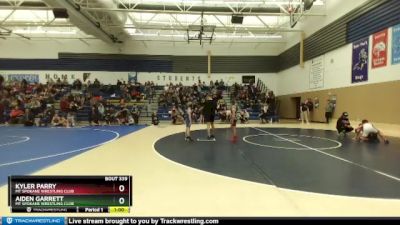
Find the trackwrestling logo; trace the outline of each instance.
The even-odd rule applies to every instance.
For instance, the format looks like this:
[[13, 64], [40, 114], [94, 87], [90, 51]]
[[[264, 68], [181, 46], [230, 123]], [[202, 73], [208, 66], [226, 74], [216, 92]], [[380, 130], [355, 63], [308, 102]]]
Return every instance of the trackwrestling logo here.
[[36, 225], [34, 224], [40, 225], [44, 224], [45, 225], [64, 225], [65, 223], [65, 218], [61, 217], [3, 217], [1, 221], [3, 225]]

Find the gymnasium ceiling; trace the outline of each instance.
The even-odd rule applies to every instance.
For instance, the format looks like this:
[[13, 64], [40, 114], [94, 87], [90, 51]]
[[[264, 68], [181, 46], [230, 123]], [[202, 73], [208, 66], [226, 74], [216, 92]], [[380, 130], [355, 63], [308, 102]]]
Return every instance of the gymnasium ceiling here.
[[[14, 38], [37, 39], [78, 39], [83, 41], [89, 39], [100, 39], [109, 43], [121, 43], [133, 40], [145, 42], [157, 41], [162, 42], [188, 42], [188, 38], [198, 42], [201, 38], [203, 43], [216, 42], [242, 42], [247, 43], [268, 42], [285, 42], [287, 34], [295, 32], [301, 32], [301, 26], [295, 26], [290, 20], [303, 20], [308, 17], [321, 17], [326, 15], [326, 0], [315, 0], [312, 7], [307, 11], [302, 0], [250, 0], [246, 1], [230, 0], [0, 0], [0, 38], [5, 39]], [[53, 9], [67, 9], [69, 18], [54, 18]], [[235, 24], [231, 22], [232, 15], [243, 16], [243, 24]]]

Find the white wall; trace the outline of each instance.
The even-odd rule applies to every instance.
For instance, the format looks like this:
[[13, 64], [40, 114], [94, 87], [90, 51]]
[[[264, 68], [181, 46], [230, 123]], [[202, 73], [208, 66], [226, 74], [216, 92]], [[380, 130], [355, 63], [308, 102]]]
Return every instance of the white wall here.
[[55, 82], [59, 77], [62, 81], [64, 76], [67, 77], [68, 82], [71, 83], [76, 79], [83, 80], [83, 73], [90, 73], [89, 81], [93, 82], [97, 78], [101, 83], [106, 84], [116, 84], [117, 80], [121, 80], [128, 81], [128, 72], [115, 72], [93, 71], [0, 71], [0, 74], [8, 81], [8, 75], [39, 75], [39, 83], [46, 83], [49, 75]]
[[[137, 75], [137, 80], [142, 83], [149, 81], [153, 81], [156, 85], [163, 85], [171, 83], [176, 84], [180, 82], [183, 84], [188, 86], [198, 82], [198, 79], [205, 81], [208, 86], [210, 80], [214, 81], [223, 79], [226, 85], [231, 85], [236, 82], [242, 84], [242, 75], [254, 75], [258, 79], [262, 80], [267, 86], [271, 90], [275, 91], [277, 87], [277, 76], [275, 73], [255, 74], [251, 73], [243, 74], [211, 74], [210, 79], [206, 73], [158, 73], [138, 72]], [[129, 74], [133, 75], [137, 74], [134, 72], [116, 72], [94, 71], [0, 71], [0, 74], [8, 80], [8, 75], [39, 75], [39, 82], [43, 83], [47, 82], [47, 78], [50, 76], [55, 82], [59, 77], [63, 81], [63, 77], [67, 77], [68, 82], [71, 83], [76, 79], [83, 80], [83, 73], [90, 73], [89, 80], [93, 82], [96, 77], [102, 84], [116, 84], [117, 80], [128, 81]]]
[[374, 69], [371, 68], [371, 60], [372, 36], [370, 36], [369, 47], [369, 67], [368, 82], [364, 82], [352, 84], [351, 82], [352, 54], [352, 44], [349, 44], [343, 47], [328, 53], [324, 55], [325, 66], [324, 71], [324, 87], [317, 89], [309, 89], [309, 77], [311, 61], [305, 62], [305, 67], [301, 68], [299, 65], [278, 73], [277, 95], [283, 95], [330, 89], [346, 87], [391, 81], [400, 80], [400, 64], [395, 65], [391, 65], [392, 28], [389, 29], [388, 46], [388, 60], [387, 65], [388, 66]]
[[144, 82], [150, 80], [152, 80], [159, 85], [163, 85], [168, 84], [171, 82], [175, 84], [181, 82], [185, 85], [192, 85], [197, 82], [199, 78], [203, 83], [203, 81], [208, 85], [211, 80], [215, 82], [216, 80], [220, 81], [222, 79], [226, 85], [231, 85], [236, 82], [240, 84], [242, 83], [242, 75], [252, 75], [256, 77], [256, 81], [258, 79], [262, 80], [267, 87], [275, 92], [277, 85], [277, 75], [274, 73], [265, 73], [261, 74], [249, 73], [244, 74], [220, 73], [212, 74], [209, 79], [208, 74], [204, 73], [178, 73], [149, 73], [139, 72], [138, 75], [138, 82]]
[[[326, 0], [325, 10], [326, 12], [326, 16], [321, 16], [313, 17], [315, 16], [303, 17], [297, 25], [296, 25], [294, 29], [300, 29], [304, 31], [306, 38], [317, 31], [331, 23], [341, 17], [355, 8], [363, 4], [369, 0]], [[300, 33], [289, 33], [287, 35], [288, 41], [285, 47], [287, 49], [300, 42]], [[314, 13], [313, 8], [311, 8], [310, 13]]]
[[0, 39], [0, 58], [35, 58], [53, 59], [58, 58], [58, 52], [86, 53], [121, 54], [135, 54], [158, 55], [207, 55], [209, 49], [213, 55], [250, 55], [248, 56], [257, 55], [279, 55], [286, 43], [258, 43], [253, 44], [239, 43], [214, 43], [211, 45], [207, 44], [203, 47], [197, 42], [190, 43], [182, 42], [174, 44], [169, 42], [162, 42], [158, 43], [149, 41], [145, 42], [141, 42], [129, 41], [124, 44], [119, 44], [109, 45], [99, 40], [88, 40], [82, 41], [74, 39], [69, 40], [63, 39], [42, 40], [8, 39], [6, 40]]

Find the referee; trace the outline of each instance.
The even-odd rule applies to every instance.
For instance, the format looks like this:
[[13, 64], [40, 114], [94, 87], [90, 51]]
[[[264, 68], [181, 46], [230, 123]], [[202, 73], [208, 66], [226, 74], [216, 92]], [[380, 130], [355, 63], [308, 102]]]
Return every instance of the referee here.
[[203, 112], [204, 120], [207, 125], [208, 140], [212, 140], [215, 139], [214, 132], [214, 122], [216, 106], [216, 101], [210, 96], [212, 95], [207, 95], [206, 100], [204, 103]]

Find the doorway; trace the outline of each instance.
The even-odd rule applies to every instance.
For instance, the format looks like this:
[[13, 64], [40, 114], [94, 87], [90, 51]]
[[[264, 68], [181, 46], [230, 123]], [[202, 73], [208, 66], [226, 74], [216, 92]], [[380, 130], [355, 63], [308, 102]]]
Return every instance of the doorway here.
[[292, 104], [293, 106], [291, 107], [295, 107], [296, 117], [296, 119], [299, 119], [300, 117], [300, 109], [301, 101], [301, 97], [292, 97]]

